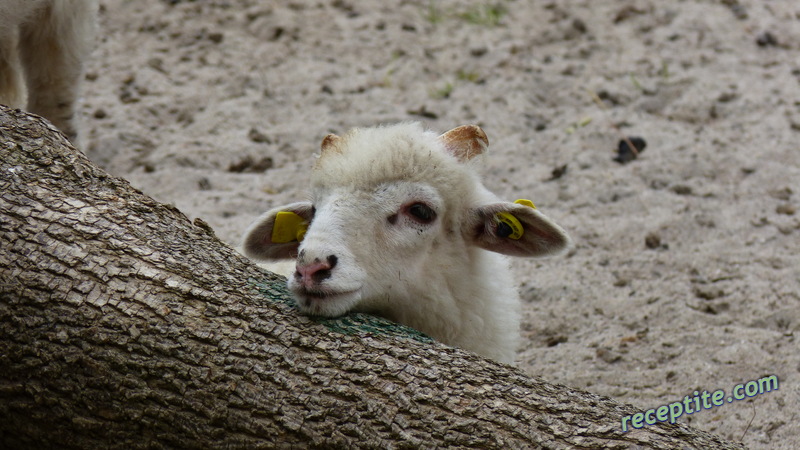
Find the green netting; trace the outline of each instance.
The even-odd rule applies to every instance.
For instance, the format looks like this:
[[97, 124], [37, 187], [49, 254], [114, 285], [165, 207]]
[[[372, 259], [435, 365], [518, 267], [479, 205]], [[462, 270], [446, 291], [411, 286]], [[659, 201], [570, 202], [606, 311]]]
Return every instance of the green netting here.
[[[417, 330], [381, 317], [363, 313], [350, 313], [336, 318], [318, 317], [309, 317], [315, 322], [323, 325], [330, 330], [336, 332], [348, 335], [367, 334], [375, 334], [415, 340], [424, 343], [432, 343], [433, 339]], [[256, 286], [261, 294], [270, 300], [290, 307], [298, 311], [295, 300], [282, 283], [276, 283], [274, 278], [255, 282]]]

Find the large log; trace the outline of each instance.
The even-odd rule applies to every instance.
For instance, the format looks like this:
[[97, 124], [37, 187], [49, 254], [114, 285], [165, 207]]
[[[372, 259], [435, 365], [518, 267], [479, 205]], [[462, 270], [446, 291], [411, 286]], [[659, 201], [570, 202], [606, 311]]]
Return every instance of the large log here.
[[265, 447], [288, 446], [400, 448], [451, 446], [490, 448], [631, 448], [742, 448], [681, 424], [660, 423], [623, 433], [620, 419], [638, 410], [603, 397], [527, 376], [520, 370], [436, 343], [416, 332], [375, 317], [356, 315], [337, 320], [316, 320], [297, 314], [282, 278], [263, 271], [217, 239], [209, 227], [197, 219], [194, 224], [173, 207], [159, 203], [92, 164], [60, 134], [40, 118], [0, 106], [0, 448], [154, 448]]

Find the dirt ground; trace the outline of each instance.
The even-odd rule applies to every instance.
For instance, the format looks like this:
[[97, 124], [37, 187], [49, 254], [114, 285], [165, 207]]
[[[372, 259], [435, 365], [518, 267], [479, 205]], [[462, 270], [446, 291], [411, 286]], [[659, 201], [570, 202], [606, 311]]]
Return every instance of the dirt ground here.
[[[212, 225], [221, 239], [236, 246], [249, 223], [269, 207], [304, 198], [310, 165], [324, 135], [353, 127], [416, 120], [439, 133], [463, 124], [478, 123], [491, 141], [485, 172], [486, 185], [506, 199], [528, 198], [572, 235], [576, 246], [566, 257], [513, 261], [524, 302], [523, 344], [519, 351], [519, 367], [554, 382], [575, 386], [647, 409], [679, 401], [696, 391], [733, 390], [734, 386], [775, 374], [780, 389], [685, 416], [678, 420], [757, 448], [800, 448], [800, 351], [800, 255], [800, 3], [794, 0], [574, 0], [416, 1], [300, 0], [277, 2], [249, 0], [101, 0], [99, 41], [88, 68], [80, 110], [87, 156], [152, 196]], [[638, 158], [624, 165], [612, 160], [621, 136], [639, 136], [648, 144]]]

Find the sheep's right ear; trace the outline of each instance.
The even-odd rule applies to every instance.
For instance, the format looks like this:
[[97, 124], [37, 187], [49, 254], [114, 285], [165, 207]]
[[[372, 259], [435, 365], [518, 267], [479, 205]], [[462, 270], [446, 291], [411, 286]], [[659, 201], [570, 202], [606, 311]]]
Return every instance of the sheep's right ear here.
[[245, 233], [242, 248], [245, 255], [256, 260], [270, 260], [292, 258], [297, 257], [297, 250], [304, 234], [313, 217], [313, 205], [309, 202], [298, 202], [269, 210], [256, 220]]

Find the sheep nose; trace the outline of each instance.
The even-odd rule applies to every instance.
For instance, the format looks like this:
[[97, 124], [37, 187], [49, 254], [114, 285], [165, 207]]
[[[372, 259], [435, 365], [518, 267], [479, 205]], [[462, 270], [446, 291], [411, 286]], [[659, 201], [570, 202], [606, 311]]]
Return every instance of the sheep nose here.
[[324, 262], [319, 258], [315, 258], [311, 263], [301, 263], [302, 257], [296, 266], [295, 278], [306, 287], [312, 287], [319, 284], [324, 280], [330, 278], [332, 271], [337, 264], [338, 260], [337, 256], [333, 255], [328, 255]]

